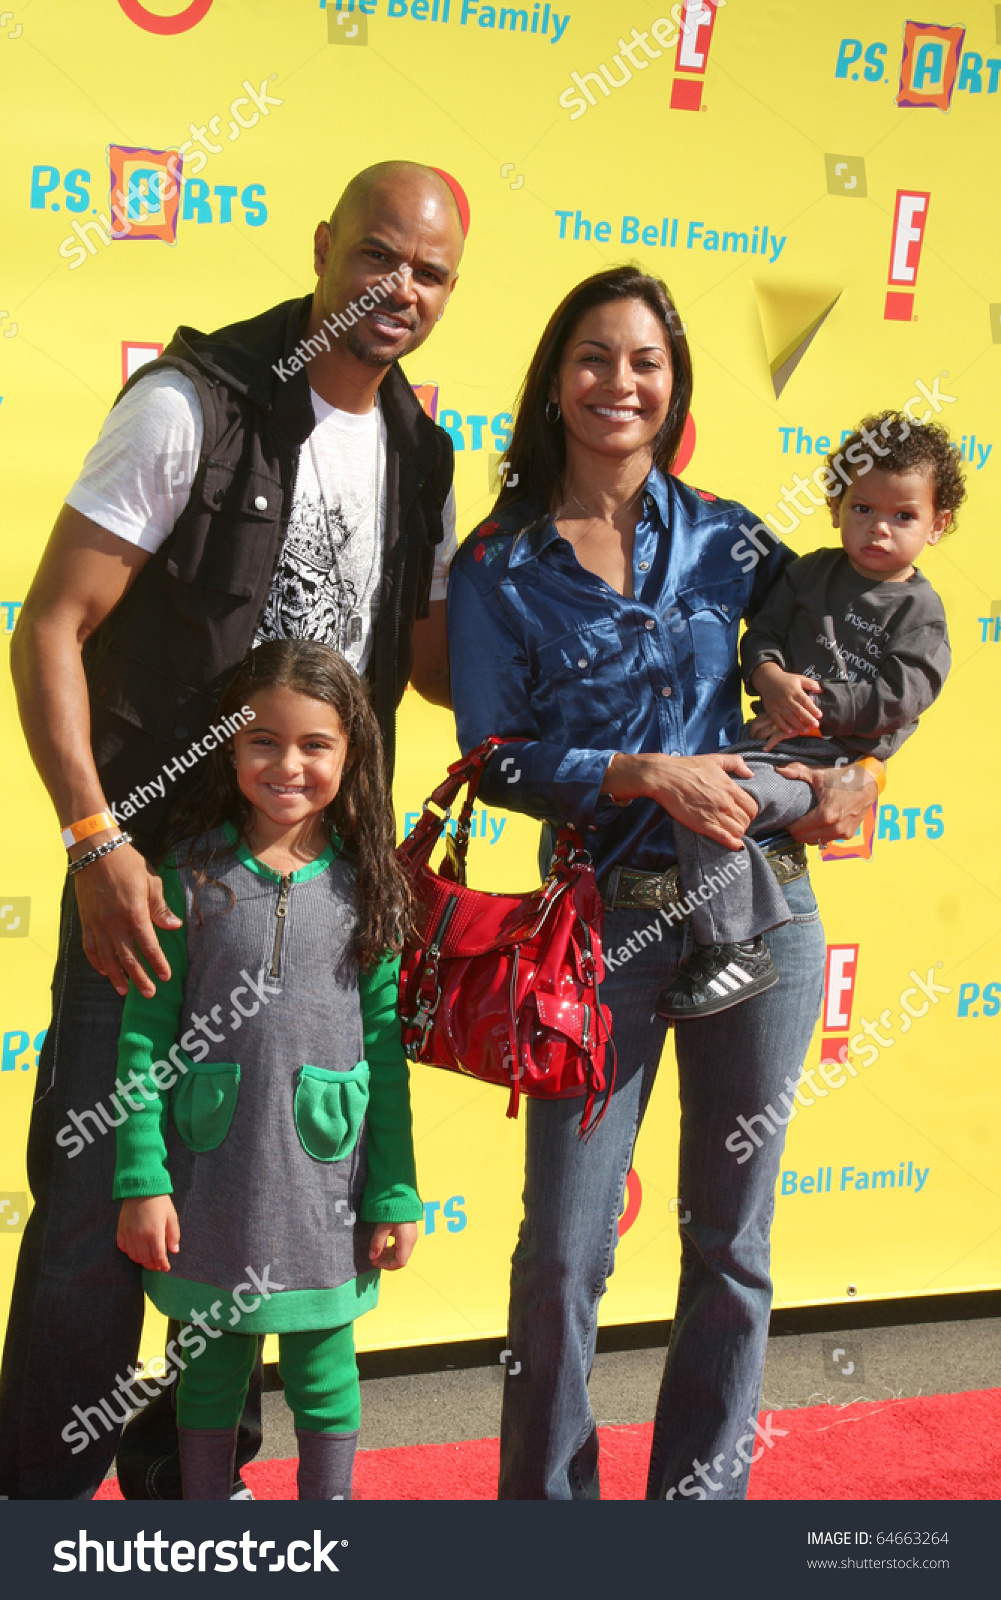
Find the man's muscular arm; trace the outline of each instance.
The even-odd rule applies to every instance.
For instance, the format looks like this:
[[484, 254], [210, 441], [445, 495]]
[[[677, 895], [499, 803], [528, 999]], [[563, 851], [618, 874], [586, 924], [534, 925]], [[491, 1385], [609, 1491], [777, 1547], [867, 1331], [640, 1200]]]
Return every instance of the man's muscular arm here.
[[[53, 802], [61, 828], [108, 807], [91, 751], [89, 702], [81, 652], [84, 641], [115, 608], [149, 557], [149, 553], [105, 530], [69, 506], [62, 507], [23, 606], [11, 644], [11, 668], [21, 721], [32, 759]], [[177, 920], [165, 905], [159, 878], [149, 871], [142, 856], [127, 845], [75, 875], [85, 954], [123, 996], [130, 977], [145, 996], [155, 990], [138, 957], [143, 955], [159, 978], [167, 979], [169, 972], [153, 927], [176, 927]], [[72, 848], [70, 857], [82, 855], [116, 833], [109, 829]]]

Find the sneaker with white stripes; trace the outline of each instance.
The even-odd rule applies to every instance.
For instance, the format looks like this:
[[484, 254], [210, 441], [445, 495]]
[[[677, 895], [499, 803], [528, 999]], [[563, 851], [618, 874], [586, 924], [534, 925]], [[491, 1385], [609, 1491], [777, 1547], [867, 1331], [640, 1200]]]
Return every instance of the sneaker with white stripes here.
[[779, 980], [779, 972], [761, 936], [749, 941], [721, 945], [699, 946], [681, 964], [673, 983], [659, 995], [656, 1005], [657, 1016], [671, 1020], [687, 1020], [707, 1016], [731, 1007], [774, 986]]

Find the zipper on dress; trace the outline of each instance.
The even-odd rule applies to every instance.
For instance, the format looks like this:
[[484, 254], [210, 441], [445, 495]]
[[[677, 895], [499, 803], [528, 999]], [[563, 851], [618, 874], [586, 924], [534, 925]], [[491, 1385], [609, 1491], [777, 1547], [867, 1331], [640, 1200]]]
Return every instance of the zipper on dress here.
[[269, 974], [270, 978], [278, 978], [280, 974], [280, 961], [283, 936], [287, 912], [292, 876], [289, 874], [281, 876], [278, 898], [275, 910], [276, 923], [271, 968]]

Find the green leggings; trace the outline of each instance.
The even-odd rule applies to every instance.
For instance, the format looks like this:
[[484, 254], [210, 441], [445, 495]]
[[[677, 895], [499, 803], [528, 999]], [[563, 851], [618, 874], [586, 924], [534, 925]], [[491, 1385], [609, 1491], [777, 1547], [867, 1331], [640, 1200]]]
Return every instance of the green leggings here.
[[[279, 1334], [279, 1372], [285, 1385], [286, 1398], [299, 1430], [351, 1432], [360, 1426], [360, 1392], [353, 1340], [353, 1323], [330, 1329]], [[257, 1336], [220, 1332], [217, 1337], [208, 1337], [206, 1348], [193, 1359], [189, 1358], [178, 1379], [177, 1418], [179, 1427], [198, 1429], [222, 1429], [236, 1426], [242, 1413], [258, 1349]]]

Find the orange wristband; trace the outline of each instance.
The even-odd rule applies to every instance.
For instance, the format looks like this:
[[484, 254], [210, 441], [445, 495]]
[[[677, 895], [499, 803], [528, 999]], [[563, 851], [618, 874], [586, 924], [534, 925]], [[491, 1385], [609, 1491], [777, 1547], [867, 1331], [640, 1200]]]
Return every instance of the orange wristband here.
[[878, 794], [881, 795], [885, 788], [886, 782], [886, 774], [885, 767], [873, 757], [863, 757], [854, 764], [862, 768], [872, 776], [876, 782]]
[[119, 824], [109, 811], [105, 810], [71, 824], [61, 832], [62, 841], [67, 849], [100, 831], [119, 828]]

